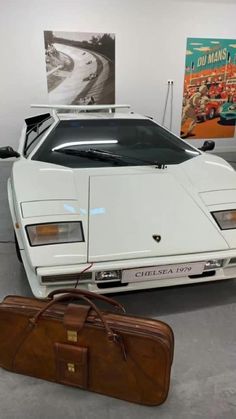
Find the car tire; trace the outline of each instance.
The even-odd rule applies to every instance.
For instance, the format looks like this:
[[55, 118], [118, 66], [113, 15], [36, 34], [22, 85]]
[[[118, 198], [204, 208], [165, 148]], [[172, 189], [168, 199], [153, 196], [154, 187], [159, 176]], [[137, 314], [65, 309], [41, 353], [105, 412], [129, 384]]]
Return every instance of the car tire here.
[[226, 121], [225, 118], [220, 117], [220, 123], [223, 125], [225, 125]]
[[22, 263], [23, 263], [21, 255], [19, 246], [15, 232], [14, 231], [15, 246], [16, 254], [19, 262]]

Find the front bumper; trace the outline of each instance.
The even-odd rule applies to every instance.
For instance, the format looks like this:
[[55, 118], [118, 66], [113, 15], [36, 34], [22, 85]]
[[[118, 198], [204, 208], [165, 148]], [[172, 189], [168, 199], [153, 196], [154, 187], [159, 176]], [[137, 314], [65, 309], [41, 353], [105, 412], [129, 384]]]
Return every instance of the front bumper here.
[[[135, 259], [122, 261], [105, 262], [69, 265], [65, 266], [45, 267], [40, 267], [33, 269], [29, 265], [24, 251], [21, 252], [23, 261], [31, 288], [34, 295], [39, 298], [45, 298], [51, 291], [66, 287], [76, 287], [87, 289], [94, 292], [105, 294], [147, 289], [196, 283], [236, 278], [236, 250], [225, 251], [166, 257], [156, 258]], [[101, 271], [118, 270], [145, 267], [186, 263], [207, 261], [211, 259], [223, 259], [223, 267], [209, 270], [202, 275], [194, 277], [186, 276], [175, 278], [148, 280], [128, 283], [122, 283], [119, 281], [96, 281], [95, 273]], [[88, 266], [89, 279], [80, 279], [80, 273], [84, 271]]]

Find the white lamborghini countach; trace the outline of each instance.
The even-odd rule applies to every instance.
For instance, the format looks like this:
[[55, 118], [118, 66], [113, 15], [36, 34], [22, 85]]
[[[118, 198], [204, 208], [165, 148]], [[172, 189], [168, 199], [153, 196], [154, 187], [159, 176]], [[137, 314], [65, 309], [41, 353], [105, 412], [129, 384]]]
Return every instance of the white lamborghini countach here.
[[214, 144], [206, 141], [200, 150], [193, 147], [147, 117], [141, 116], [124, 109], [122, 105], [94, 106], [50, 106], [51, 112], [27, 118], [21, 135], [18, 153], [8, 146], [0, 149], [0, 158], [16, 157], [8, 184], [8, 197], [15, 236], [18, 259], [22, 260], [33, 294], [41, 298], [47, 296], [50, 291], [67, 286], [85, 288], [98, 293], [117, 292], [236, 278], [236, 172], [227, 162], [213, 154], [203, 152], [211, 149]]

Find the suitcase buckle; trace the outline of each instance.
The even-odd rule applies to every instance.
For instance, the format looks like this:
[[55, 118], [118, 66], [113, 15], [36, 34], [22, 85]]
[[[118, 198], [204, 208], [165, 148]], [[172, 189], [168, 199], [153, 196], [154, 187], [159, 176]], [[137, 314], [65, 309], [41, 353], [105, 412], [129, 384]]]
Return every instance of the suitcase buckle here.
[[56, 368], [56, 381], [60, 383], [71, 385], [83, 388], [88, 388], [88, 348], [84, 347], [79, 347], [75, 344], [67, 343], [67, 344], [56, 342], [54, 345], [55, 352]]
[[73, 363], [67, 363], [67, 367], [68, 371], [74, 373], [75, 371], [75, 364]]
[[77, 335], [77, 331], [69, 330], [67, 330], [67, 340], [73, 342], [77, 342], [78, 339]]

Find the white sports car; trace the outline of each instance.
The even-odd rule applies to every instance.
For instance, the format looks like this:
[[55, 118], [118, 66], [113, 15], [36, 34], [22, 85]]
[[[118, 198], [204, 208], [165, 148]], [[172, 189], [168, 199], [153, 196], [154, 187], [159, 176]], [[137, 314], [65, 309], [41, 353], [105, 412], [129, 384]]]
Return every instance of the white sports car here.
[[179, 138], [149, 118], [119, 109], [122, 105], [94, 106], [51, 106], [52, 112], [26, 119], [20, 140], [18, 152], [9, 147], [0, 148], [0, 158], [19, 157], [14, 163], [8, 185], [9, 204], [15, 233], [18, 257], [22, 260], [32, 290], [35, 296], [43, 298], [51, 291], [65, 286], [86, 288], [99, 293], [117, 292], [235, 278], [236, 274], [236, 172], [226, 161], [212, 154], [202, 152], [213, 145], [207, 141], [200, 151]]

